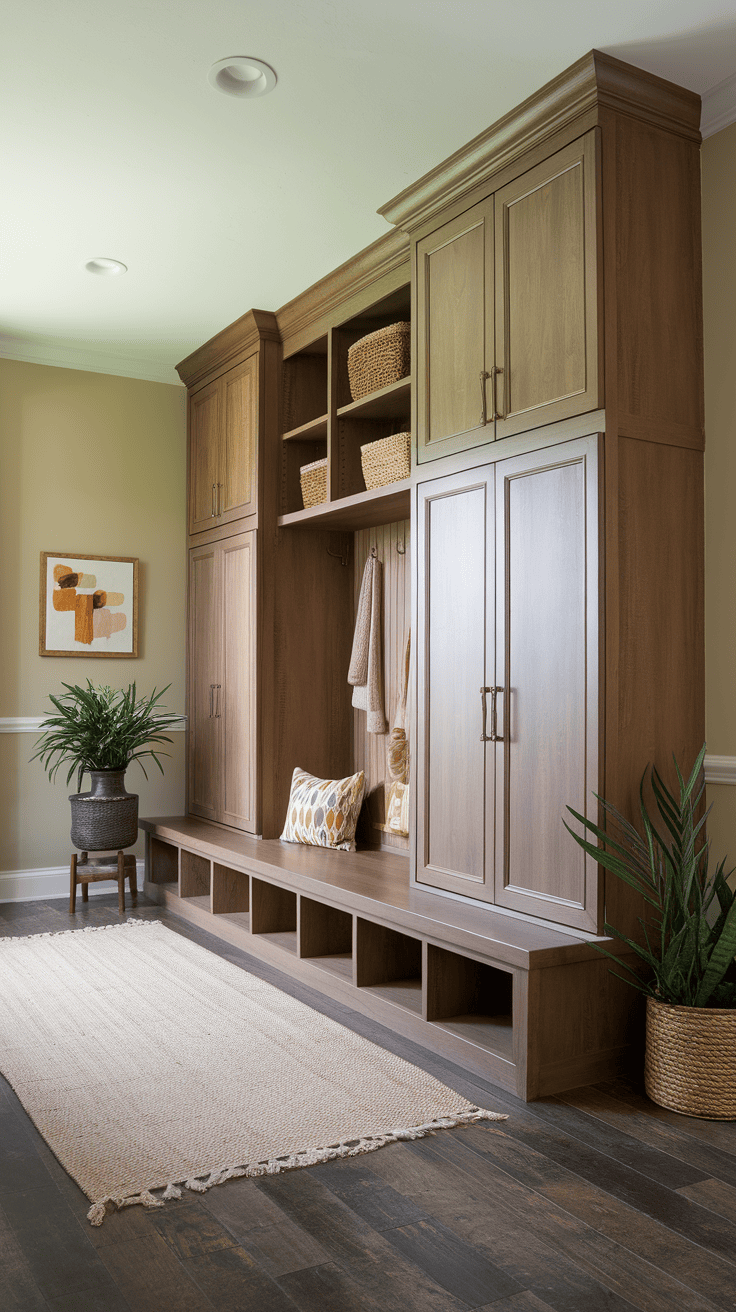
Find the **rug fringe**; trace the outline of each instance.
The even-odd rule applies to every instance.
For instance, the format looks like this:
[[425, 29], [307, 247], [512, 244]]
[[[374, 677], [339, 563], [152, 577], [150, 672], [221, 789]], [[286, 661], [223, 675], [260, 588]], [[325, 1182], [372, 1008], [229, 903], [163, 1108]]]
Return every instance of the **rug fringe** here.
[[39, 934], [12, 936], [4, 934], [0, 939], [0, 951], [4, 943], [41, 939], [47, 937], [59, 937], [77, 934], [86, 934], [117, 930], [126, 927], [147, 928], [159, 925], [161, 922], [156, 919], [140, 919], [130, 918], [123, 924], [117, 924], [79, 927], [75, 929], [71, 929], [55, 931], [45, 931]]
[[168, 1200], [181, 1198], [181, 1186], [193, 1192], [205, 1193], [211, 1188], [233, 1178], [255, 1178], [272, 1175], [341, 1158], [352, 1157], [374, 1151], [392, 1142], [420, 1139], [441, 1129], [463, 1127], [485, 1120], [503, 1121], [508, 1119], [507, 1115], [478, 1108], [471, 1108], [455, 1115], [436, 1119], [425, 1124], [388, 1131], [380, 1135], [365, 1137], [248, 1165], [225, 1166], [212, 1170], [204, 1180], [194, 1177], [168, 1184], [158, 1199], [148, 1189], [126, 1198], [107, 1197], [93, 1204], [86, 1215], [92, 1225], [99, 1226], [104, 1222], [108, 1202], [119, 1209], [138, 1204], [148, 1207], [161, 1207]]

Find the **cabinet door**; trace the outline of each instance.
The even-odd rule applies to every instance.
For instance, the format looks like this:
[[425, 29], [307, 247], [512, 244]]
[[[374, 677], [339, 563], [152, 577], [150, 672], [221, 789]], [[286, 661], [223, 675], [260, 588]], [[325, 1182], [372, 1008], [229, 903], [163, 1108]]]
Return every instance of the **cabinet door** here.
[[258, 362], [260, 357], [256, 354], [228, 373], [222, 381], [224, 422], [223, 431], [223, 458], [218, 480], [218, 522], [222, 523], [241, 518], [254, 512], [256, 508], [257, 482], [256, 455], [258, 444]]
[[495, 382], [498, 411], [496, 438], [595, 409], [599, 404], [598, 378], [597, 207], [597, 130], [593, 130], [495, 193], [496, 327], [496, 363], [503, 371]]
[[[426, 483], [418, 487], [417, 554], [419, 569], [418, 600], [417, 858], [416, 875], [418, 882], [485, 900], [493, 900], [494, 744], [484, 741], [482, 689], [488, 688], [494, 668], [493, 631], [493, 573], [488, 554], [493, 552], [493, 467]], [[488, 703], [487, 734], [491, 731], [490, 699]]]
[[493, 361], [493, 199], [480, 203], [417, 243], [417, 460], [421, 462], [492, 440], [494, 428], [485, 425], [492, 410], [485, 411], [485, 374]]
[[256, 833], [256, 729], [256, 531], [252, 530], [219, 543], [222, 605], [222, 686], [218, 709], [220, 719], [221, 789], [219, 818], [224, 823], [252, 833]]
[[213, 527], [217, 521], [217, 485], [219, 477], [222, 412], [221, 386], [218, 380], [190, 396], [189, 405], [189, 533], [196, 533]]
[[219, 808], [220, 738], [216, 713], [217, 685], [222, 681], [220, 675], [220, 618], [221, 612], [218, 557], [216, 545], [198, 547], [190, 552], [189, 589], [188, 752], [188, 792], [190, 813], [216, 820]]
[[501, 686], [499, 727], [503, 740], [497, 800], [496, 902], [503, 906], [595, 932], [599, 932], [598, 866], [579, 849], [562, 825], [569, 807], [596, 819], [599, 672], [598, 655], [598, 438], [592, 436], [498, 463], [496, 474], [496, 513], [497, 685]]

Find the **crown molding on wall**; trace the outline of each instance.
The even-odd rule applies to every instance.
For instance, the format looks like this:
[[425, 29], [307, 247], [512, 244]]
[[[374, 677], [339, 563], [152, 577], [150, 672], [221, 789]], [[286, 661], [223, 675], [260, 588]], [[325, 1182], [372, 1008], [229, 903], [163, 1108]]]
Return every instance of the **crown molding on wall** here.
[[701, 129], [701, 135], [705, 138], [713, 135], [736, 121], [736, 74], [732, 74], [705, 93], [702, 98]]
[[179, 387], [183, 385], [177, 375], [173, 365], [159, 364], [142, 358], [122, 356], [109, 352], [96, 351], [82, 344], [52, 339], [31, 340], [4, 333], [0, 335], [0, 357], [22, 362], [132, 378], [138, 380], [165, 383]]
[[[27, 733], [38, 733], [41, 725], [46, 716], [39, 716], [35, 717], [0, 717], [0, 733], [12, 734]], [[169, 727], [166, 732], [185, 732], [186, 723], [178, 723]]]
[[[70, 886], [70, 869], [68, 865], [49, 868], [40, 868], [25, 870], [0, 872], [0, 903], [40, 900], [50, 898], [68, 898]], [[103, 893], [109, 894], [114, 888], [117, 893], [117, 882], [112, 880], [97, 882], [87, 885], [91, 897]], [[141, 887], [144, 875], [145, 863], [139, 856], [136, 861], [136, 868], [139, 888]]]

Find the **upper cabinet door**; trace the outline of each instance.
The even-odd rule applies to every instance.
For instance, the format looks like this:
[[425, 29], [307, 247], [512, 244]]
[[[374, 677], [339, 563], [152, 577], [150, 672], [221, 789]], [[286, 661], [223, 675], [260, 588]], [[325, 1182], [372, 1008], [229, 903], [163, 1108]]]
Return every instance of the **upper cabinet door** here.
[[598, 781], [599, 618], [598, 437], [590, 437], [499, 462], [496, 468], [496, 684], [502, 689], [498, 727], [503, 756], [498, 775], [496, 842], [496, 904], [597, 934], [600, 914], [598, 865], [574, 843], [562, 822], [570, 819], [567, 807], [596, 820]]
[[227, 374], [223, 380], [224, 433], [223, 438], [223, 460], [219, 477], [218, 500], [218, 522], [222, 523], [254, 513], [256, 508], [257, 486], [256, 454], [258, 447], [258, 365], [259, 355], [255, 354]]
[[421, 462], [483, 443], [494, 436], [487, 426], [491, 413], [486, 400], [486, 377], [493, 359], [493, 201], [491, 197], [417, 242], [417, 460]]
[[219, 474], [222, 413], [221, 383], [217, 380], [191, 395], [189, 406], [190, 469], [189, 506], [189, 533], [196, 533], [214, 527], [217, 522], [217, 501]]
[[594, 129], [495, 193], [496, 308], [495, 312], [496, 366], [502, 371], [494, 381], [497, 410], [496, 439], [595, 409], [600, 405], [598, 354], [598, 131]]
[[494, 718], [493, 551], [493, 467], [420, 484], [418, 491], [417, 545], [420, 583], [418, 591], [417, 713], [417, 882], [484, 900], [493, 901], [493, 843], [495, 754], [492, 739]]

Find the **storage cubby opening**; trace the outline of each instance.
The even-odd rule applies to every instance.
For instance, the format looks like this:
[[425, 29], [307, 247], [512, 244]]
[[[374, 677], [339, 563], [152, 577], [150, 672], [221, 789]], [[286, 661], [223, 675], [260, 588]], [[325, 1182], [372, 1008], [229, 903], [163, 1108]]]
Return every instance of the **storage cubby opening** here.
[[359, 987], [371, 992], [387, 1001], [421, 1015], [422, 1007], [422, 945], [420, 940], [378, 924], [358, 918], [356, 940], [356, 982]]
[[198, 854], [192, 853], [182, 848], [180, 862], [180, 897], [195, 900], [210, 910], [210, 879], [211, 865], [210, 860]]
[[302, 896], [300, 900], [299, 931], [300, 956], [317, 966], [350, 981], [353, 975], [353, 916], [348, 912]]
[[[363, 468], [361, 447], [402, 431], [409, 431], [410, 420], [407, 415], [402, 418], [396, 417], [366, 418], [342, 418], [338, 421], [337, 428], [339, 496], [343, 497], [366, 492], [366, 482]], [[383, 485], [389, 487], [390, 483]]]
[[430, 944], [427, 959], [427, 1020], [468, 1041], [492, 1051], [510, 1061], [513, 1047], [513, 973]]
[[250, 906], [251, 932], [296, 955], [297, 951], [297, 895], [292, 891], [253, 877], [251, 881], [251, 901]]
[[325, 336], [301, 351], [285, 359], [282, 370], [282, 433], [289, 433], [326, 415], [328, 407], [328, 368], [327, 337]]
[[250, 882], [248, 874], [214, 862], [212, 876], [212, 913], [223, 916], [248, 931], [250, 927]]
[[[326, 438], [298, 437], [283, 442], [282, 465], [281, 509], [284, 514], [305, 510], [301, 482], [301, 467], [327, 457], [327, 445]], [[329, 496], [329, 476], [326, 489]]]
[[150, 837], [149, 857], [150, 865], [149, 870], [150, 882], [156, 884], [177, 883], [179, 875], [179, 852], [178, 848], [155, 837]]
[[335, 382], [336, 400], [338, 408], [351, 403], [353, 399], [351, 391], [347, 366], [347, 355], [349, 347], [366, 335], [379, 329], [401, 321], [410, 322], [411, 301], [410, 286], [406, 285], [391, 293], [364, 311], [341, 324], [335, 331], [335, 360], [336, 378]]

